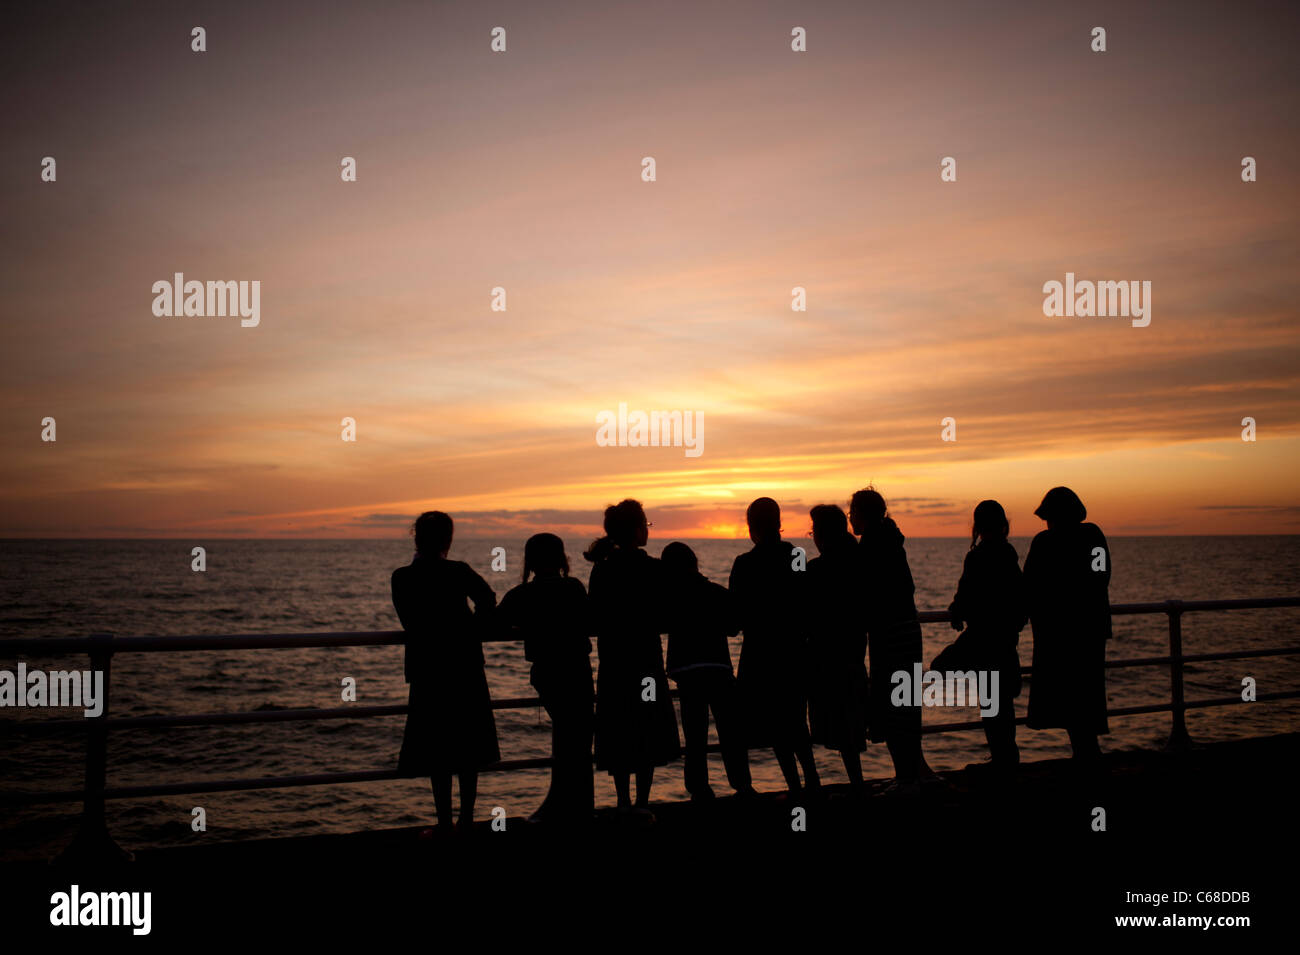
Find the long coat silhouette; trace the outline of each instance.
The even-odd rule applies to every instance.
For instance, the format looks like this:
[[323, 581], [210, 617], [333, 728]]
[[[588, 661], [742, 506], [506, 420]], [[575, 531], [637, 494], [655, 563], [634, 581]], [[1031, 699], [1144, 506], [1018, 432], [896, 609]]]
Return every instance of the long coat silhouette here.
[[862, 574], [864, 578], [862, 615], [868, 632], [871, 697], [870, 739], [874, 742], [921, 735], [921, 709], [911, 704], [896, 706], [891, 703], [892, 677], [896, 671], [913, 672], [913, 665], [922, 660], [922, 634], [914, 598], [915, 587], [904, 547], [904, 536], [891, 518], [885, 518], [864, 531], [859, 547]]
[[729, 580], [743, 637], [737, 675], [748, 746], [797, 749], [808, 744], [806, 683], [808, 660], [807, 642], [803, 614], [806, 571], [794, 571], [793, 545], [783, 539], [759, 544], [736, 558]]
[[[1100, 527], [1091, 523], [1079, 523], [1043, 530], [1033, 540], [1025, 562], [1024, 575], [1034, 642], [1027, 725], [1033, 728], [1066, 728], [1101, 734], [1109, 732], [1106, 710], [1105, 673], [1105, 646], [1112, 633], [1108, 588], [1112, 567], [1108, 545]], [[1104, 569], [1098, 559], [1094, 552], [1098, 547], [1103, 551]]]
[[[479, 574], [463, 562], [417, 555], [411, 564], [394, 570], [391, 581], [393, 603], [407, 636], [404, 671], [410, 687], [408, 716], [398, 765], [399, 771], [412, 775], [459, 773], [478, 769], [499, 759], [500, 755], [489, 690], [484, 671], [482, 639], [485, 622], [495, 606], [495, 593]], [[472, 614], [467, 601], [472, 601], [476, 610]]]
[[[666, 677], [660, 635], [666, 627], [658, 608], [665, 586], [660, 562], [640, 548], [616, 547], [609, 555], [592, 565], [589, 587], [599, 661], [597, 680], [595, 755], [597, 767], [612, 773], [628, 772], [673, 761], [681, 755], [681, 743]], [[653, 700], [648, 699], [647, 678], [653, 683]]]
[[860, 584], [861, 569], [856, 541], [846, 533], [842, 542], [828, 549], [807, 564], [809, 607], [812, 620], [810, 643], [809, 722], [813, 742], [841, 752], [865, 750], [869, 717], [869, 687], [866, 663], [867, 635], [865, 625], [852, 598]]

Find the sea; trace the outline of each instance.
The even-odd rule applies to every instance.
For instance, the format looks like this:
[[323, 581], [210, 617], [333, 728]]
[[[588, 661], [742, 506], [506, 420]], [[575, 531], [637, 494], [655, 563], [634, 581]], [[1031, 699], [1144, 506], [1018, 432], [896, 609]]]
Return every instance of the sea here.
[[[412, 557], [409, 538], [389, 540], [206, 540], [206, 571], [192, 570], [191, 542], [175, 540], [18, 540], [0, 542], [0, 637], [56, 638], [108, 632], [118, 635], [246, 634], [400, 629], [390, 597], [389, 574]], [[125, 653], [113, 660], [111, 710], [113, 717], [342, 706], [343, 679], [355, 679], [357, 705], [405, 704], [401, 646], [288, 650]], [[110, 832], [127, 849], [431, 825], [436, 821], [427, 779], [402, 779], [385, 782], [111, 800], [107, 810]], [[110, 735], [108, 785], [115, 786], [395, 768], [405, 717], [113, 731]], [[1300, 536], [1112, 537], [1112, 603], [1300, 595]], [[27, 792], [79, 789], [84, 779], [84, 734], [24, 731], [26, 720], [69, 717], [79, 710], [0, 709], [0, 790]], [[1300, 645], [1300, 608], [1188, 613], [1182, 621], [1185, 653]], [[0, 804], [0, 859], [40, 858], [55, 855], [76, 833], [80, 803]], [[1300, 656], [1278, 656], [1188, 665], [1186, 699], [1240, 696], [1247, 677], [1261, 693], [1300, 689]], [[1191, 709], [1186, 717], [1192, 739], [1209, 743], [1300, 729], [1300, 700]], [[947, 538], [907, 541], [920, 610], [945, 610], [952, 597], [969, 541]], [[486, 820], [498, 806], [510, 817], [527, 815], [542, 801], [550, 773], [544, 769], [482, 774], [476, 815]], [[449, 555], [472, 565], [502, 595], [519, 581], [523, 541], [461, 539]], [[503, 759], [549, 756], [550, 726], [544, 710], [532, 706], [495, 712]], [[1168, 653], [1168, 623], [1165, 614], [1115, 616], [1109, 659], [1157, 656]], [[1170, 690], [1167, 666], [1109, 669], [1106, 688], [1111, 708], [1167, 702]], [[501, 641], [485, 646], [487, 676], [494, 698], [533, 697], [521, 644]], [[925, 756], [935, 771], [953, 770], [986, 759], [983, 734], [979, 730], [926, 735]], [[1106, 750], [1156, 749], [1169, 735], [1169, 713], [1112, 718]], [[690, 540], [703, 573], [722, 584], [748, 540]], [[1069, 755], [1064, 733], [1021, 728], [1017, 736], [1024, 761]], [[656, 771], [653, 800], [686, 800], [680, 761]], [[785, 788], [770, 752], [751, 753], [755, 785], [766, 792]], [[893, 776], [885, 747], [871, 744], [862, 761], [867, 777]], [[924, 626], [926, 662], [956, 636], [946, 623]], [[28, 669], [87, 668], [86, 658], [27, 656]], [[977, 719], [976, 708], [929, 708], [926, 722], [945, 723]], [[844, 781], [838, 753], [817, 749], [816, 757], [824, 782]], [[586, 582], [585, 539], [565, 541], [575, 575]], [[613, 805], [614, 791], [608, 775], [597, 773], [597, 805]], [[719, 758], [710, 755], [711, 782], [720, 795], [728, 791]], [[1020, 640], [1021, 663], [1030, 663], [1033, 635], [1027, 626]], [[0, 669], [14, 670], [20, 659], [0, 646]], [[506, 570], [492, 570], [494, 547], [506, 547]], [[193, 830], [194, 808], [204, 809], [206, 831]], [[656, 556], [667, 541], [652, 539], [647, 549]], [[1029, 540], [1012, 539], [1023, 561]], [[738, 660], [741, 638], [733, 639], [733, 660]], [[1028, 691], [1016, 703], [1022, 716]]]

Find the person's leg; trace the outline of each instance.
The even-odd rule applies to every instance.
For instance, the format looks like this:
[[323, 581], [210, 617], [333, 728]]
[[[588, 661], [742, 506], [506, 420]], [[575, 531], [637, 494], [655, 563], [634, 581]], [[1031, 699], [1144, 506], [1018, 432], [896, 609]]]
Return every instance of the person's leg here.
[[790, 700], [789, 732], [794, 742], [794, 751], [803, 769], [804, 785], [810, 789], [818, 789], [820, 785], [819, 775], [815, 762], [812, 743], [807, 724], [807, 698], [799, 694]]
[[1016, 740], [1017, 732], [1017, 720], [1015, 704], [1015, 694], [1004, 690], [1006, 694], [1000, 708], [1000, 715], [1004, 715], [1006, 728], [1004, 739], [1008, 762], [1013, 768], [1018, 766], [1020, 761], [1020, 751]]
[[544, 806], [549, 814], [566, 822], [588, 820], [594, 808], [594, 778], [592, 762], [592, 748], [594, 728], [593, 695], [590, 668], [587, 664], [556, 690], [552, 691], [552, 704], [548, 709], [552, 719], [553, 759], [551, 788]]
[[711, 705], [729, 785], [737, 793], [747, 794], [753, 791], [748, 755], [738, 717], [734, 678], [724, 673], [724, 679], [720, 680]]
[[636, 782], [637, 786], [636, 797], [636, 807], [641, 808], [647, 808], [654, 777], [654, 766], [650, 765], [639, 768], [636, 773]]
[[631, 808], [630, 782], [630, 773], [623, 771], [616, 771], [611, 774], [613, 779], [616, 791], [617, 805], [621, 809]]
[[[934, 775], [924, 758], [922, 750], [922, 712], [919, 706], [909, 705], [898, 709], [895, 715], [894, 731], [888, 735], [887, 743], [894, 765], [897, 779], [901, 785], [909, 785], [917, 783], [923, 770], [928, 778]], [[918, 652], [907, 658], [911, 660], [920, 660], [919, 647]]]
[[430, 778], [438, 821], [440, 825], [450, 827], [453, 821], [452, 784], [452, 776], [450, 772], [434, 772]]
[[477, 770], [459, 773], [460, 797], [460, 810], [459, 827], [468, 828], [472, 826], [477, 793]]
[[991, 763], [995, 768], [1001, 765], [1000, 757], [1002, 753], [1002, 729], [998, 717], [981, 717], [981, 725], [986, 739]]
[[790, 791], [795, 792], [801, 789], [801, 784], [794, 752], [790, 748], [782, 746], [773, 746], [774, 753]]
[[981, 720], [990, 752], [991, 762], [995, 767], [1006, 770], [1012, 770], [1019, 764], [1019, 751], [1015, 740], [1016, 730], [1016, 718], [1014, 704], [1014, 697], [1004, 696], [999, 703], [999, 710], [996, 716]]
[[860, 754], [856, 747], [839, 751], [841, 756], [851, 789], [855, 791], [861, 790], [864, 785], [862, 773]]
[[796, 752], [798, 758], [803, 770], [805, 786], [810, 789], [820, 789], [819, 773], [816, 766], [812, 745], [808, 742], [801, 745]]
[[1012, 769], [1018, 762], [1018, 753], [1014, 740], [1014, 721], [1012, 721], [1008, 731], [1007, 720], [1000, 712], [997, 716], [981, 718], [981, 723], [989, 750], [991, 765], [998, 770]]
[[1081, 727], [1072, 727], [1067, 730], [1073, 751], [1073, 758], [1080, 763], [1090, 764], [1098, 760], [1101, 754], [1097, 734], [1089, 729]]
[[555, 739], [552, 792], [555, 798], [550, 800], [553, 813], [570, 820], [590, 815], [594, 804], [593, 774], [591, 760], [592, 729], [590, 701], [579, 698], [557, 708], [554, 719]]
[[1002, 732], [1002, 745], [1004, 754], [1004, 764], [1014, 770], [1020, 764], [1020, 754], [1018, 745], [1016, 740], [1017, 726], [1013, 700], [1007, 700], [1006, 705], [1007, 712], [1004, 718], [1004, 728]]
[[543, 820], [562, 811], [565, 802], [566, 754], [566, 734], [567, 726], [562, 706], [555, 700], [543, 694], [541, 700], [551, 722], [551, 753], [552, 763], [548, 790], [542, 802], [532, 815], [536, 819]]
[[594, 810], [594, 774], [592, 756], [592, 749], [594, 734], [594, 698], [588, 685], [586, 695], [581, 695], [574, 714], [573, 760], [575, 809], [583, 819], [588, 819]]
[[708, 707], [707, 697], [689, 680], [678, 683], [681, 694], [679, 698], [685, 746], [684, 784], [687, 791], [693, 795], [702, 794], [708, 787], [707, 753]]
[[894, 766], [896, 778], [900, 784], [916, 783], [921, 760], [920, 741], [918, 736], [905, 732], [891, 734], [886, 741]]

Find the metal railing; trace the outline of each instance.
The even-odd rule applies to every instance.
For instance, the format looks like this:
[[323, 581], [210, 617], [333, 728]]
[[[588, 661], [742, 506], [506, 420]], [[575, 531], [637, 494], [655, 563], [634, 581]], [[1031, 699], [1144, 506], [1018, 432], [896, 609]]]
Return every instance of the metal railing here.
[[[88, 731], [84, 789], [0, 794], [0, 802], [34, 803], [83, 800], [82, 826], [69, 852], [99, 857], [125, 855], [113, 842], [104, 821], [105, 800], [110, 799], [369, 782], [405, 778], [406, 774], [390, 769], [107, 787], [107, 742], [109, 730], [158, 729], [182, 726], [246, 724], [335, 719], [362, 719], [406, 714], [406, 704], [109, 718], [111, 659], [121, 653], [253, 650], [404, 645], [407, 635], [401, 630], [332, 633], [117, 637], [101, 633], [87, 638], [0, 639], [0, 659], [12, 659], [23, 653], [39, 657], [88, 653], [92, 669], [103, 673], [103, 710], [97, 718], [12, 721], [24, 731]], [[1170, 666], [1170, 703], [1107, 708], [1108, 717], [1171, 712], [1170, 748], [1183, 748], [1190, 744], [1185, 719], [1186, 710], [1242, 703], [1241, 695], [1186, 701], [1184, 694], [1184, 669], [1187, 664], [1269, 656], [1300, 655], [1300, 646], [1183, 654], [1181, 620], [1189, 612], [1300, 607], [1300, 597], [1112, 604], [1111, 615], [1163, 613], [1169, 618], [1169, 654], [1164, 656], [1105, 661], [1105, 668]], [[482, 769], [486, 773], [548, 767], [550, 758], [502, 760]], [[957, 732], [982, 728], [981, 721], [925, 724], [923, 734]], [[537, 697], [493, 699], [493, 709], [525, 708], [541, 704]], [[1261, 702], [1300, 698], [1300, 690], [1259, 693], [1254, 699]], [[921, 623], [948, 622], [947, 611], [920, 612]], [[1024, 666], [1021, 673], [1032, 676], [1032, 667]], [[518, 640], [511, 636], [492, 640]]]

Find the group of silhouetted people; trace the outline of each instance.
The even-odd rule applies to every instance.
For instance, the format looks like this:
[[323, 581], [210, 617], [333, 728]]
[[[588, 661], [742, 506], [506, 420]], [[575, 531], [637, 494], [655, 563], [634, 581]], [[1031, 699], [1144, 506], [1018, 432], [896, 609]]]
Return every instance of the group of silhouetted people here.
[[[572, 575], [562, 540], [550, 532], [533, 535], [525, 545], [522, 580], [497, 605], [493, 589], [468, 564], [448, 559], [454, 522], [442, 511], [425, 512], [414, 522], [415, 559], [392, 573], [393, 604], [408, 635], [405, 664], [411, 699], [398, 767], [405, 775], [430, 775], [439, 822], [451, 821], [453, 776], [460, 777], [461, 827], [472, 823], [478, 771], [500, 758], [481, 644], [486, 637], [522, 637], [531, 682], [552, 723], [552, 785], [533, 819], [564, 824], [589, 820], [594, 809], [593, 760], [613, 778], [619, 809], [647, 811], [655, 770], [684, 754], [668, 680], [678, 685], [685, 756], [684, 785], [694, 800], [712, 799], [707, 762], [708, 719], [712, 712], [728, 783], [737, 795], [752, 796], [749, 749], [771, 747], [791, 792], [819, 789], [814, 744], [839, 752], [853, 793], [864, 791], [861, 758], [868, 741], [886, 744], [896, 772], [893, 788], [911, 792], [928, 769], [921, 751], [922, 708], [893, 694], [892, 674], [922, 665], [922, 635], [903, 537], [880, 494], [869, 487], [853, 494], [848, 515], [835, 504], [810, 509], [815, 559], [781, 537], [781, 511], [775, 499], [759, 497], [746, 510], [752, 548], [735, 559], [726, 588], [701, 574], [695, 552], [684, 542], [671, 542], [657, 559], [645, 551], [650, 526], [641, 503], [629, 499], [605, 509], [603, 534], [583, 555], [592, 565], [587, 588]], [[971, 544], [950, 610], [951, 625], [962, 633], [931, 664], [935, 671], [998, 671], [998, 712], [982, 720], [994, 770], [1009, 776], [1019, 762], [1014, 701], [1021, 691], [1019, 633], [1032, 622], [1034, 646], [1027, 726], [1067, 729], [1076, 760], [1089, 764], [1100, 755], [1097, 735], [1108, 732], [1104, 676], [1105, 642], [1111, 635], [1108, 587], [1111, 570], [1109, 548], [1074, 491], [1060, 486], [1048, 492], [1035, 514], [1048, 524], [1032, 541], [1022, 572], [1002, 505], [985, 500], [975, 508]], [[729, 637], [743, 634], [738, 664], [733, 674]], [[599, 668], [593, 681], [591, 636], [595, 636]]]

